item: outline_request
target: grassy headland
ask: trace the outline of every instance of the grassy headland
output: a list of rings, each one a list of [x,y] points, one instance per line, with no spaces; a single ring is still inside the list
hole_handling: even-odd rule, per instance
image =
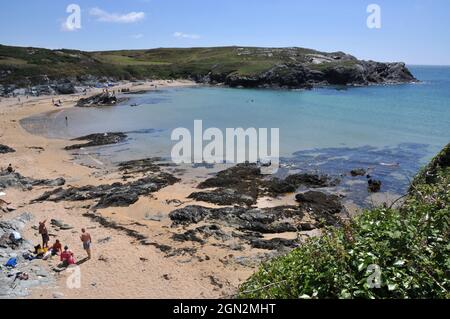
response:
[[[162,79],[191,79],[206,83],[219,83],[234,86],[259,87],[263,86],[294,87],[306,87],[317,84],[355,84],[362,85],[375,83],[408,82],[415,80],[403,63],[378,63],[370,61],[361,61],[350,55],[341,52],[327,53],[301,48],[276,48],[230,47],[171,49],[131,50],[95,52],[87,52],[63,49],[59,50],[5,46],[0,45],[0,84],[7,85],[15,84],[22,87],[39,84],[46,84],[50,81],[61,80],[82,81],[88,77],[105,77],[117,80]]]

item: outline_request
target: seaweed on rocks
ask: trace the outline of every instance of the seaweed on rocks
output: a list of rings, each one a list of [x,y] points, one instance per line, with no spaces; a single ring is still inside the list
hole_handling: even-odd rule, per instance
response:
[[[71,187],[66,189],[60,188],[47,192],[32,202],[54,201],[52,202],[69,201],[99,200],[93,208],[98,209],[110,207],[127,207],[137,202],[140,196],[148,195],[159,190],[164,187],[171,185],[179,181],[179,179],[170,174],[162,172],[153,176],[149,176],[127,183],[121,183],[107,184],[96,186],[91,185],[78,187]]]
[[[0,154],[12,153],[16,151],[12,148],[8,146],[1,144],[0,145]]]
[[[12,187],[20,188],[24,190],[30,190],[36,186],[43,186],[54,187],[61,186],[65,184],[65,178],[59,178],[51,180],[49,179],[35,179],[22,176],[19,172],[0,171],[0,189],[4,189]]]
[[[197,200],[224,206],[229,205],[243,205],[250,206],[256,204],[258,198],[262,196],[268,196],[275,197],[283,194],[296,192],[302,186],[309,188],[322,188],[336,186],[340,181],[325,175],[311,174],[306,173],[289,175],[285,179],[269,178],[261,172],[261,168],[258,164],[250,163],[243,163],[224,170],[216,174],[216,176],[209,178],[198,185],[198,189],[203,189],[216,188],[213,190],[207,190],[193,193],[188,197]]]
[[[78,144],[72,145],[65,147],[65,150],[75,150],[83,148],[98,146],[108,145],[122,143],[127,139],[127,134],[120,132],[111,132],[109,133],[98,133],[92,134],[85,136],[72,139],[72,141],[87,141],[87,143],[82,144]]]

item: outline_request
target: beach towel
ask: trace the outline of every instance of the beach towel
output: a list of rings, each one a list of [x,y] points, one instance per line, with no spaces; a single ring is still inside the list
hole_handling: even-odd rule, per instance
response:
[[[17,264],[17,259],[15,258],[10,258],[5,265],[6,267],[10,267],[15,268]]]

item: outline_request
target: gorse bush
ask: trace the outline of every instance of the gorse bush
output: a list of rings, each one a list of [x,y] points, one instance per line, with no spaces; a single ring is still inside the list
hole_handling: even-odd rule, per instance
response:
[[[263,265],[240,289],[239,297],[244,298],[449,298],[450,280],[449,206],[450,196],[450,168],[440,159],[448,159],[450,147],[448,146],[413,182],[408,196],[400,209],[378,208],[364,212],[340,228],[326,229],[321,237],[309,239],[306,243],[289,254]],[[381,279],[377,287],[377,278]]]

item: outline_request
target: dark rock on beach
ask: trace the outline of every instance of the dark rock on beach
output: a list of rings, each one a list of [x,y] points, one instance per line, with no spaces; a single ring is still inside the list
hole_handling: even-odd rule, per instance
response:
[[[201,221],[219,223],[241,230],[250,231],[255,231],[265,233],[276,233],[292,231],[297,231],[295,225],[300,223],[304,215],[303,211],[295,206],[283,206],[271,208],[256,209],[250,209],[242,207],[208,208],[200,206],[187,206],[187,207],[175,210],[169,214],[174,226],[196,224]]]
[[[239,207],[230,207],[214,209],[198,206],[189,206],[176,210],[170,213],[170,217],[173,222],[173,226],[187,226],[201,222],[209,222],[214,224],[197,227],[172,236],[172,239],[179,242],[190,241],[205,244],[208,238],[213,237],[220,241],[227,241],[233,239],[242,241],[256,248],[274,250],[282,250],[286,248],[293,248],[297,246],[297,241],[277,238],[269,240],[263,239],[263,234],[276,234],[290,232],[296,232],[301,230],[301,222],[304,215],[302,211],[297,207],[293,206],[288,206],[260,209],[250,209]],[[231,232],[226,232],[216,223],[236,230]],[[243,249],[241,245],[237,244],[238,249]]]
[[[66,150],[74,150],[89,147],[100,146],[114,144],[122,143],[127,139],[127,135],[125,133],[117,132],[112,132],[108,133],[100,133],[92,134],[74,139],[71,141],[88,141],[87,143],[81,144],[77,144],[65,147]]]
[[[250,206],[256,203],[256,199],[249,195],[243,194],[233,189],[223,189],[221,188],[214,191],[208,192],[198,192],[190,194],[188,198],[215,204],[224,206],[236,204],[239,205],[245,205]]]
[[[260,165],[248,163],[239,164],[216,174],[217,175],[208,179],[198,185],[200,189],[214,188],[216,189],[193,193],[188,197],[197,200],[224,206],[231,205],[243,205],[250,206],[256,204],[258,198],[262,196],[268,196],[275,197],[283,194],[295,192],[302,186],[306,188],[320,188],[329,187],[337,185],[339,181],[328,176],[315,174],[296,174],[288,176],[284,179],[270,178],[262,174]]]
[[[16,151],[15,150],[8,146],[0,144],[0,154],[12,153]]]
[[[276,250],[284,248],[296,248],[298,245],[297,241],[279,238],[272,238],[274,239],[267,240],[261,239],[257,239],[251,240],[250,245],[254,248],[270,250]]]
[[[331,195],[320,192],[314,191],[309,191],[305,193],[301,193],[296,195],[296,200],[299,202],[300,206],[312,211],[330,214],[337,214],[341,212],[344,208],[340,201],[339,197],[335,195]]]
[[[111,106],[116,105],[121,102],[125,101],[127,99],[119,99],[113,94],[109,92],[105,92],[107,93],[103,93],[92,96],[87,98],[83,98],[78,101],[76,105],[78,107],[92,107]]]
[[[72,187],[67,189],[59,188],[45,193],[41,196],[32,202],[52,201],[54,202],[67,201],[80,201],[98,199],[98,202],[93,209],[112,207],[127,207],[138,201],[139,197],[147,195],[157,191],[166,186],[171,185],[180,181],[172,175],[162,172],[153,176],[148,176],[129,183],[116,183],[109,185],[92,186]]]
[[[0,171],[0,189],[5,189],[11,187],[20,188],[24,190],[30,190],[36,186],[41,186],[56,187],[61,186],[65,184],[65,180],[62,178],[58,178],[53,180],[41,179],[34,179],[25,177],[20,174],[16,172]]]

